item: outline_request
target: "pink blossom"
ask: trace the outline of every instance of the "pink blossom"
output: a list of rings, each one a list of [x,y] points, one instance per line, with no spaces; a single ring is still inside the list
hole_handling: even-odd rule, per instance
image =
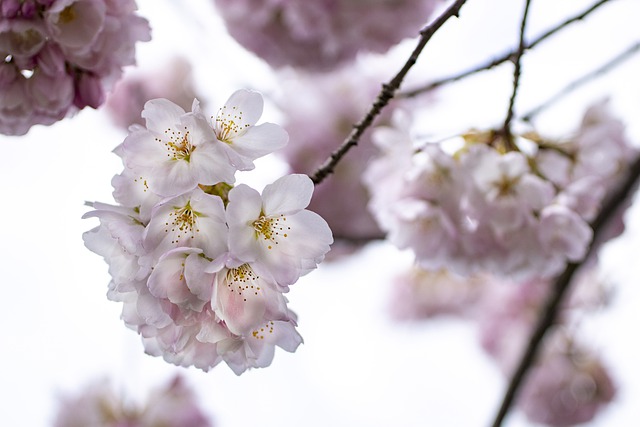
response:
[[[90,384],[78,395],[62,396],[53,427],[151,427],[162,425],[168,427],[209,427],[213,424],[199,406],[194,392],[188,386],[182,377],[176,376],[163,387],[152,390],[143,406],[139,405],[115,392],[108,380],[96,381]]]
[[[264,102],[261,95],[257,92],[246,90],[235,91],[219,110],[213,121],[212,126],[217,139],[226,150],[230,163],[239,170],[249,170],[254,168],[253,160],[257,159],[284,147],[288,141],[288,134],[278,125],[271,123],[256,124],[262,114]]]
[[[379,83],[383,78],[366,67],[355,65],[324,74],[296,73],[291,70],[282,73],[281,94],[278,98],[278,104],[285,116],[285,128],[289,133],[291,142],[279,152],[289,165],[292,172],[312,174],[349,135],[352,125],[358,122],[379,91]],[[316,186],[309,208],[327,220],[337,240],[356,241],[382,237],[382,233],[368,209],[369,191],[362,182],[362,175],[371,159],[379,150],[371,142],[372,131],[365,131],[357,147],[341,160],[330,177]],[[389,123],[395,103],[391,103],[377,119],[380,124]]]
[[[265,187],[261,195],[256,191],[245,185],[240,185],[232,189],[229,194],[229,204],[227,208],[227,219],[229,226],[229,247],[232,254],[242,261],[255,263],[258,274],[272,278],[281,286],[286,287],[314,268],[321,262],[333,241],[332,234],[326,222],[317,214],[305,209],[308,205],[313,191],[313,183],[306,175],[292,174],[281,178]]]
[[[146,121],[140,116],[146,102],[155,98],[164,98],[174,103],[184,110],[190,109],[194,98],[197,98],[192,75],[191,64],[183,56],[169,59],[166,64],[153,72],[142,72],[127,74],[117,83],[107,98],[105,106],[107,111],[118,126],[126,129],[132,124],[144,125]]]
[[[3,17],[0,23],[0,49],[6,56],[0,81],[7,96],[0,105],[0,133],[12,135],[23,135],[35,124],[49,125],[70,115],[87,106],[96,108],[104,102],[104,95],[121,75],[123,66],[134,64],[134,46],[137,41],[150,40],[148,23],[136,15],[134,0],[67,0],[30,2],[2,2]]]
[[[364,178],[372,197],[369,208],[390,241],[402,249],[410,249],[415,253],[417,262],[426,269],[447,268],[458,274],[469,275],[486,272],[520,281],[552,277],[560,272],[568,261],[579,261],[584,257],[593,235],[588,223],[596,214],[607,187],[614,184],[623,172],[633,150],[623,134],[621,124],[613,119],[600,107],[588,111],[579,135],[564,143],[546,142],[543,137],[535,136],[528,142],[545,141],[541,146],[525,152],[519,145],[507,150],[495,132],[472,132],[462,137],[461,147],[453,151],[446,151],[438,144],[427,144],[414,152],[407,152],[413,145],[409,132],[402,129],[380,133],[382,138],[395,138],[397,148],[383,150],[380,157],[372,162]],[[607,151],[604,168],[595,167],[602,159],[603,151]]]
[[[198,184],[211,185],[221,182],[233,182],[236,169],[229,162],[203,117],[199,114],[187,113],[180,107],[165,99],[154,99],[146,103],[142,115],[146,120],[146,128],[137,127],[128,135],[123,144],[122,149],[125,153],[125,165],[132,169],[134,175],[144,176],[150,189],[159,196],[172,196],[196,188]]]
[[[540,361],[529,374],[518,400],[518,406],[531,421],[555,427],[566,427],[591,421],[602,408],[611,402],[616,393],[616,388],[610,374],[598,357],[580,347],[574,342],[566,342],[561,346],[550,346],[544,353]]]
[[[427,270],[414,265],[411,269],[395,277],[393,281],[390,310],[394,317],[401,320],[412,320],[429,318],[444,315],[451,315],[462,316],[474,314],[476,305],[481,299],[489,282],[483,277],[467,278],[453,274],[446,270]]]
[[[329,70],[354,59],[359,52],[384,52],[405,38],[417,36],[422,26],[426,24],[438,1],[434,0],[324,0],[311,2],[302,0],[215,0],[216,4],[226,24],[229,33],[242,45],[276,67],[288,65],[316,70]]]

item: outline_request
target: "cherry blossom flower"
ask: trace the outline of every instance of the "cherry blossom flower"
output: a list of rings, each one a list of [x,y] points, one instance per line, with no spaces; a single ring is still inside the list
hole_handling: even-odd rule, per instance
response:
[[[284,147],[288,141],[288,134],[278,125],[271,123],[265,123],[255,126],[263,111],[263,98],[258,92],[246,90],[238,90],[229,98],[213,119],[213,129],[218,140],[223,143],[231,164],[239,170],[249,170],[254,168],[253,160]]]
[[[273,278],[280,286],[287,287],[322,261],[333,240],[328,224],[318,214],[304,209],[308,206],[313,190],[313,183],[306,175],[292,174],[281,178],[265,187],[261,195],[255,190],[245,185],[238,185],[229,192],[229,204],[227,208],[227,221],[229,225],[229,251],[240,260],[255,263],[258,274]]]
[[[286,299],[278,289],[277,283],[268,280],[256,274],[251,264],[239,261],[229,256],[219,257],[217,261],[208,266],[206,272],[216,272],[211,298],[212,305],[217,316],[224,321],[228,329],[234,334],[240,336],[251,333],[263,324],[276,320],[288,321],[290,317],[286,305]]]
[[[162,201],[155,206],[150,220],[145,229],[143,241],[146,250],[156,262],[160,255],[172,249],[180,247],[196,247],[201,249],[204,255],[212,259],[227,251],[227,227],[223,202],[220,197],[204,193],[201,189],[197,188],[190,192]]]
[[[422,26],[426,24],[438,1],[434,0],[326,0],[310,2],[302,0],[270,0],[266,1],[250,0],[214,0],[229,32],[239,43],[275,67],[291,66],[317,70],[329,70],[354,59],[359,51],[384,52],[405,38],[417,36]]]
[[[138,404],[116,393],[108,380],[96,381],[90,384],[78,395],[72,395],[62,396],[53,427],[152,427],[161,425],[168,427],[209,427],[213,425],[208,417],[199,406],[194,392],[186,383],[182,377],[176,376],[164,386],[151,391],[143,405]]]
[[[146,103],[142,115],[146,120],[146,128],[136,127],[125,139],[122,149],[126,152],[125,165],[136,173],[146,177],[149,188],[155,193],[163,197],[176,195],[196,188],[198,184],[211,185],[221,182],[233,182],[236,169],[228,161],[205,120],[200,115],[188,113],[175,104],[165,99],[155,99]],[[197,100],[193,107],[197,108]]]
[[[151,38],[147,21],[134,14],[136,8],[133,0],[60,0],[53,1],[3,2],[2,15],[0,22],[0,50],[5,58],[2,65],[2,78],[0,82],[4,94],[0,107],[0,133],[12,135],[23,135],[35,124],[49,125],[87,106],[96,108],[104,102],[105,94],[120,76],[123,66],[135,64],[135,53],[134,46],[137,41],[147,41]]]

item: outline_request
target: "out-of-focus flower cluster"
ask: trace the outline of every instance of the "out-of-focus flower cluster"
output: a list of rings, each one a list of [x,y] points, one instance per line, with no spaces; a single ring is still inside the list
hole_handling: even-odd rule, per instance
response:
[[[461,316],[475,320],[479,326],[481,346],[497,363],[506,376],[514,372],[552,290],[553,278],[570,261],[582,261],[592,240],[592,230],[588,224],[598,213],[606,192],[616,185],[636,153],[625,137],[623,124],[611,116],[604,102],[589,107],[579,129],[568,140],[556,141],[531,133],[522,135],[511,145],[494,132],[472,132],[451,146],[443,144],[415,144],[409,135],[410,123],[397,121],[396,127],[380,128],[374,136],[382,154],[366,171],[365,180],[372,195],[370,208],[391,241],[401,248],[410,248],[415,254],[416,266],[395,279],[390,309],[397,319],[424,319],[442,315]],[[553,426],[570,426],[589,421],[614,398],[615,384],[596,351],[584,345],[578,333],[579,317],[608,303],[608,295],[598,274],[595,252],[573,278],[571,294],[545,339],[542,355],[532,369],[519,398],[518,406],[531,421]],[[616,217],[606,226],[598,245],[620,233],[625,225]]]
[[[125,168],[112,182],[117,206],[94,202],[94,210],[84,217],[98,217],[101,225],[84,234],[85,246],[106,258],[112,278],[108,294],[109,299],[123,302],[123,319],[126,325],[140,333],[147,352],[174,364],[207,370],[224,360],[238,375],[250,367],[264,367],[271,363],[276,345],[292,353],[303,340],[295,329],[296,317],[288,308],[284,293],[303,275],[314,269],[323,258],[333,240],[328,224],[318,215],[306,209],[313,193],[313,182],[305,175],[287,175],[266,186],[261,193],[244,184],[234,185],[236,171],[254,169],[254,160],[285,146],[289,137],[282,128],[272,123],[256,124],[262,113],[263,103],[261,94],[241,89],[234,93],[215,116],[206,117],[196,100],[190,113],[165,99],[149,100],[142,114],[147,126],[134,125],[126,139],[115,151],[122,158]]]
[[[400,248],[411,248],[422,268],[435,270],[445,268],[464,276],[485,272],[517,279],[552,277],[564,268],[566,261],[581,261],[592,238],[592,231],[587,222],[593,219],[609,186],[617,180],[633,156],[633,150],[624,135],[622,124],[608,113],[605,104],[598,104],[588,110],[578,131],[566,141],[553,141],[532,133],[518,137],[515,147],[507,144],[498,132],[470,132],[456,149],[446,150],[443,145],[432,143],[417,146],[408,135],[407,123],[398,128],[383,128],[374,136],[381,151],[381,156],[370,165],[364,178],[372,197],[370,209],[390,241]]]
[[[23,135],[35,124],[49,125],[86,106],[96,108],[104,102],[105,92],[110,89],[121,74],[123,66],[135,64],[134,47],[136,41],[149,41],[150,31],[147,21],[135,14],[136,6],[134,0],[1,0],[0,5],[0,54],[4,60],[0,63],[0,87],[2,94],[0,101],[0,133],[11,135]]]
[[[310,74],[290,71],[281,73],[281,93],[278,104],[285,117],[284,125],[292,142],[280,152],[293,172],[311,174],[336,150],[350,132],[353,124],[358,122],[379,91],[380,78],[364,66],[354,66],[323,74]],[[378,152],[371,141],[371,132],[366,131],[360,140],[357,148],[342,159],[330,177],[316,186],[310,207],[327,219],[335,238],[354,241],[381,238],[383,234],[367,207],[369,200],[368,190],[361,181],[361,177],[370,159]],[[385,109],[377,123],[384,124],[390,122],[390,109]],[[301,93],[305,96],[295,96]]]
[[[125,129],[135,123],[145,125],[144,119],[140,116],[146,102],[156,98],[165,98],[186,110],[190,108],[194,98],[198,98],[193,80],[191,64],[184,57],[176,57],[169,60],[166,64],[151,72],[140,71],[126,75],[116,84],[112,92],[108,95],[105,105],[106,110],[112,118],[115,124]]]
[[[432,271],[415,266],[410,272],[398,275],[395,279],[390,309],[395,318],[401,320],[420,320],[446,315],[470,319],[478,325],[480,345],[496,363],[505,376],[512,375],[537,322],[551,289],[552,280],[534,279],[519,283],[497,279],[487,273],[465,278],[446,270]],[[516,404],[531,421],[551,426],[566,427],[589,421],[614,398],[616,388],[607,368],[595,350],[586,345],[578,332],[580,319],[587,313],[592,313],[608,303],[609,293],[595,268],[583,270],[574,280],[573,291],[545,340],[541,355],[532,367]]]
[[[182,377],[177,376],[165,386],[151,392],[144,405],[137,405],[114,392],[108,380],[97,381],[88,385],[81,393],[62,397],[53,426],[60,427],[211,427],[212,423],[200,408],[194,393],[187,385]]]
[[[439,0],[318,0],[314,1],[300,0],[214,0],[226,24],[229,33],[242,45],[275,67],[292,66],[311,70],[326,71],[354,59],[359,52],[384,52],[405,38],[418,36],[420,30],[428,21]]]

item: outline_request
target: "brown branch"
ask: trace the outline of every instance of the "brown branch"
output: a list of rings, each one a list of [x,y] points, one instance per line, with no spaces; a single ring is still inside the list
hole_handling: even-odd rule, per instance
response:
[[[580,87],[608,72],[628,59],[640,50],[640,42],[637,42],[624,51],[613,58],[609,61],[598,68],[582,76],[569,84],[542,104],[533,109],[522,117],[521,120],[529,122],[533,120],[533,118],[559,100],[568,95]]]
[[[335,167],[343,156],[353,147],[358,144],[360,138],[364,132],[372,123],[375,118],[395,95],[406,75],[416,62],[420,54],[428,42],[438,29],[443,26],[446,21],[453,16],[457,17],[461,8],[468,0],[456,0],[432,23],[420,31],[420,38],[416,47],[400,71],[387,83],[382,85],[382,89],[377,98],[366,115],[359,123],[355,125],[348,137],[338,149],[334,151],[321,167],[310,177],[315,184],[319,184],[325,178],[332,173]]]
[[[398,98],[407,98],[414,97],[418,95],[435,89],[441,86],[461,80],[476,73],[492,69],[505,62],[512,60],[517,52],[517,50],[513,50],[501,56],[463,72],[436,80],[430,83],[415,89],[398,94]],[[566,20],[539,36],[531,42],[526,45],[525,50],[530,50],[540,43],[571,24],[578,21],[582,20],[601,6],[612,0],[600,0],[584,11]]]
[[[526,0],[525,6],[521,23],[519,35],[519,41],[518,48],[513,61],[514,63],[513,88],[508,107],[508,109],[502,129],[502,133],[506,147],[512,150],[515,146],[511,130],[511,122],[514,116],[514,108],[518,90],[521,74],[521,59],[526,49],[525,36],[526,24],[531,2],[531,0]]]
[[[515,399],[528,371],[532,367],[543,339],[547,331],[554,323],[562,301],[567,292],[575,273],[594,251],[606,226],[614,216],[619,209],[631,195],[637,185],[640,174],[640,157],[630,166],[625,180],[612,192],[602,208],[599,214],[590,225],[594,231],[594,236],[583,261],[576,263],[569,263],[562,274],[557,277],[553,287],[553,291],[548,300],[529,341],[528,345],[511,379],[502,401],[501,406],[491,427],[500,427],[504,419]]]

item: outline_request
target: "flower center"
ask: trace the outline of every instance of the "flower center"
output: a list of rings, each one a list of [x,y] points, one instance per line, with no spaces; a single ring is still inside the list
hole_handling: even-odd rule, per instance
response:
[[[288,236],[287,232],[291,229],[290,227],[285,225],[287,219],[284,213],[276,217],[268,217],[262,214],[259,218],[252,223],[253,227],[256,233],[256,238],[262,237],[264,240],[269,241],[274,244],[279,244],[278,239],[281,238],[287,238]],[[268,249],[272,249],[272,245],[268,244]]]
[[[228,270],[226,277],[227,279],[227,285],[231,292],[236,292],[242,297],[244,292],[253,292],[255,296],[262,289],[254,283],[260,278],[254,273],[249,264],[246,263],[236,268]],[[248,301],[246,297],[243,297],[244,301]]]
[[[64,24],[68,23],[74,20],[76,16],[76,14],[73,8],[73,6],[68,6],[60,12],[59,17],[59,21]]]
[[[184,236],[187,233],[191,233],[191,238],[194,239],[194,231],[199,233],[196,222],[197,218],[200,214],[194,211],[190,205],[189,201],[184,207],[174,207],[174,211],[169,213],[169,220],[164,224],[168,227],[164,231],[168,233],[170,229],[172,233],[177,233],[174,239],[171,243],[178,243],[180,238]]]
[[[190,133],[185,126],[184,133],[181,131],[175,131],[169,128],[164,132],[168,140],[164,142],[161,138],[156,138],[156,141],[163,143],[168,151],[167,156],[173,160],[183,160],[189,162],[190,160],[190,156],[196,148],[190,141]]]
[[[274,329],[274,323],[273,321],[269,321],[269,322],[259,329],[252,332],[253,337],[257,339],[264,339],[265,337],[265,333],[273,333]]]
[[[227,111],[227,106],[223,106],[219,111],[215,119],[215,126],[214,126],[216,135],[219,140],[224,142],[231,143],[231,139],[232,139],[244,130],[251,126],[248,124],[242,124],[243,120],[242,111],[238,111],[236,106]]]

